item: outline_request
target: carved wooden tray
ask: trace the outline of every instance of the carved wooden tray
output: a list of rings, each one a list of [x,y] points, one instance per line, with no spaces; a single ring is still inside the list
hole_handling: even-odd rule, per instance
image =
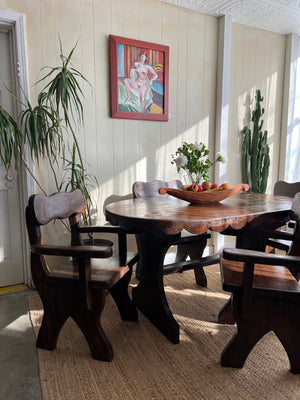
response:
[[[211,203],[216,203],[221,201],[237,193],[242,190],[247,191],[249,190],[249,185],[245,184],[238,184],[240,185],[229,186],[229,188],[224,190],[214,191],[193,192],[188,190],[175,189],[166,187],[162,187],[159,191],[161,195],[165,195],[167,193],[172,196],[189,202],[194,204]]]

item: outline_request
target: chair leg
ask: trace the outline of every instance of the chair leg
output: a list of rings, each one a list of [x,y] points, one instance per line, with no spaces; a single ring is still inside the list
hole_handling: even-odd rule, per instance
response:
[[[114,300],[117,305],[122,320],[129,321],[138,321],[138,315],[137,310],[135,306],[130,298],[128,294],[128,285],[131,278],[132,271],[130,269],[113,287],[109,289],[109,293],[110,292]]]
[[[177,250],[175,259],[175,263],[185,261],[188,255],[187,247],[186,244],[180,244],[178,245],[177,246]]]
[[[274,331],[276,335],[282,344],[289,358],[292,373],[296,374],[300,374],[300,345],[299,338],[300,332],[299,309],[297,304],[294,308],[291,304],[290,307],[286,307],[286,312],[282,313],[282,318],[280,322]]]
[[[69,314],[63,315],[59,315],[55,314],[47,308],[44,307],[44,313],[42,323],[38,335],[36,345],[39,348],[47,350],[54,350],[56,347],[59,334],[64,324],[69,316]]]
[[[38,292],[41,298],[43,303],[44,312],[41,326],[37,337],[36,346],[43,349],[48,350],[54,350],[56,347],[59,334],[64,324],[70,315],[70,313],[66,304],[61,298],[60,294],[57,288],[49,288],[47,295],[42,292]]]
[[[191,260],[200,259],[201,259],[202,255],[207,243],[207,237],[204,233],[203,238],[203,239],[193,243],[190,243],[188,252],[191,259]],[[206,275],[202,266],[197,266],[199,267],[194,268],[194,273],[196,282],[199,286],[206,287],[207,287],[207,280]]]
[[[140,280],[142,265],[141,266],[141,261],[139,260],[136,265],[135,270],[135,278],[139,280]]]
[[[269,330],[266,326],[253,325],[253,321],[237,321],[237,332],[227,345],[223,351],[221,357],[221,365],[224,367],[242,368],[250,352],[255,345]]]
[[[243,299],[243,294],[233,293],[231,300],[231,304],[234,318],[236,320],[237,328],[237,332],[223,350],[221,357],[221,365],[225,367],[242,368],[249,354],[257,342],[268,332],[272,329],[272,322],[267,317],[268,311],[271,307],[259,300],[255,301],[252,297],[252,302],[248,305],[247,310],[244,310]]]
[[[84,335],[88,343],[93,358],[97,360],[107,361],[111,361],[113,358],[113,352],[112,347],[101,326],[100,320],[102,312],[104,307],[106,294],[105,291],[95,291],[93,294],[93,298],[91,310],[84,310],[78,309],[72,313],[72,317],[77,324],[80,328]]]
[[[199,268],[194,268],[194,273],[196,282],[199,286],[206,287],[207,287],[207,278],[205,273],[203,267],[197,267]]]

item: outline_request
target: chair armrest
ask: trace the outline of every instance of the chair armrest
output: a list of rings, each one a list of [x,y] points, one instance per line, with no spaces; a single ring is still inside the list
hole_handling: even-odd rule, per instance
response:
[[[41,245],[31,245],[31,252],[35,254],[51,255],[60,256],[65,256],[85,258],[106,258],[111,257],[113,252],[111,247],[99,246],[63,246],[45,245]]]
[[[250,250],[242,249],[223,249],[223,258],[229,260],[242,262],[252,264],[256,263],[263,264],[291,267],[300,267],[300,256],[281,255]]]
[[[290,241],[294,240],[294,234],[289,232],[277,230],[273,230],[275,231],[262,231],[262,233],[264,233],[266,237],[270,238],[283,240]]]
[[[113,233],[117,234],[121,233],[125,233],[125,232],[120,226],[102,225],[93,225],[91,226],[85,226],[79,227],[79,232],[82,233],[90,233],[88,232],[95,233]]]
[[[120,265],[125,265],[127,260],[127,242],[126,231],[122,228],[120,226],[104,225],[99,226],[96,225],[92,226],[87,226],[79,227],[79,232],[82,233],[89,233],[87,232],[96,233],[110,233],[117,234],[118,236],[119,259]]]

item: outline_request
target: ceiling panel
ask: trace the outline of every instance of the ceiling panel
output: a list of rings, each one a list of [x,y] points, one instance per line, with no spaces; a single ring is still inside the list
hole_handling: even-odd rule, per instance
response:
[[[300,34],[300,1],[290,0],[159,0],[167,3],[194,10],[203,13],[215,16],[227,15],[231,15],[233,23],[235,22],[283,34],[295,33]]]

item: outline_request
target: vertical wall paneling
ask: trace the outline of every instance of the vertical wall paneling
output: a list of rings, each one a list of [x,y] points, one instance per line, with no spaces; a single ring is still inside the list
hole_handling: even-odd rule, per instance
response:
[[[122,174],[121,180],[123,185],[121,194],[131,193],[131,188],[132,184],[140,175],[140,170],[143,169],[143,162],[140,158],[140,132],[141,124],[139,121],[129,120],[123,120],[124,138],[124,160],[125,168]],[[122,35],[127,38],[134,39],[140,39],[139,31],[140,32],[139,24],[140,4],[139,0],[124,0],[124,18]]]
[[[255,104],[255,91],[260,88],[264,99],[263,106],[266,110],[264,117],[264,129],[270,129],[271,165],[267,189],[268,194],[272,192],[274,184],[277,179],[276,175],[274,171],[276,164],[278,165],[278,151],[275,150],[279,147],[280,136],[278,122],[281,118],[282,86],[278,82],[283,81],[283,67],[282,62],[285,54],[284,37],[278,34],[233,23],[232,26],[232,45],[230,75],[229,118],[228,153],[227,174],[227,181],[231,184],[235,184],[241,182],[241,153],[243,136],[241,132],[245,125],[250,126],[251,116],[251,112]]]
[[[95,107],[97,138],[98,149],[97,150],[98,165],[97,176],[100,186],[100,194],[98,215],[103,221],[102,204],[107,197],[114,193],[114,171],[113,148],[114,144],[113,137],[113,121],[110,117],[110,104],[109,81],[109,59],[108,38],[109,34],[114,33],[112,29],[112,4],[110,0],[102,0],[100,5],[98,1],[94,0],[94,63],[95,85],[94,89],[95,95]]]
[[[140,155],[141,159],[140,172],[140,176],[142,180],[150,180],[157,179],[160,175],[158,169],[157,150],[160,145],[160,140],[161,124],[169,122],[141,121],[140,124]],[[161,44],[162,42],[162,37],[161,14],[162,4],[155,1],[147,1],[143,0],[140,4],[140,27],[139,25],[140,33],[140,40]]]
[[[185,140],[186,120],[187,98],[188,98],[187,87],[187,83],[188,77],[187,73],[188,55],[188,24],[189,12],[184,12],[184,10],[180,8],[179,13],[177,35],[177,41],[178,57],[175,61],[171,48],[171,57],[170,59],[172,64],[176,62],[177,72],[177,92],[175,97],[177,106],[176,107],[176,114],[173,116],[176,118],[177,134],[176,145],[175,149]],[[170,87],[170,92],[172,89]]]
[[[286,41],[286,37],[281,35],[271,37],[270,58],[268,98],[270,99],[267,104],[268,109],[266,119],[267,124],[263,127],[268,130],[268,141],[270,148],[270,153],[271,163],[269,175],[269,192],[273,192],[274,183],[279,179],[279,169],[280,143],[282,112],[283,96],[283,90],[285,57]]]
[[[122,179],[122,172],[125,168],[124,157],[124,120],[118,119],[113,119],[112,123],[113,129],[112,136],[113,134],[113,146],[112,150],[113,154],[112,160],[114,165],[114,191],[116,187],[123,193],[122,183],[124,182]],[[124,18],[125,8],[126,4],[117,0],[111,0],[112,31],[114,35],[120,36],[124,36]]]
[[[176,147],[177,119],[176,120],[177,111],[177,97],[175,94],[179,92],[177,87],[178,81],[182,76],[178,77],[178,57],[179,59],[178,46],[177,30],[179,19],[179,13],[180,9],[177,7],[170,7],[164,3],[162,6],[162,44],[168,46],[170,51],[169,56],[169,122],[161,124],[161,130],[160,145],[157,151],[158,174],[158,178],[164,176],[166,180],[178,179],[176,168],[171,163],[171,154],[175,153]]]
[[[216,119],[215,152],[219,152],[227,154],[228,146],[228,141],[229,101],[230,66],[231,52],[231,34],[232,24],[231,17],[227,16],[219,17],[219,30],[218,53],[218,63],[217,86]],[[215,168],[215,181],[221,183],[226,182],[226,174],[227,164],[218,163]]]
[[[205,39],[206,29],[205,18],[202,14],[199,18],[195,13],[190,13],[188,20],[188,36],[187,67],[187,83],[186,112],[186,121],[187,123],[185,135],[185,140],[192,142],[199,140],[207,144],[208,135],[204,132],[203,127],[204,121],[206,116],[203,116],[202,101],[205,101],[203,97],[204,93],[203,89],[204,83],[204,71],[205,65],[204,61]]]
[[[94,1],[88,1],[80,0],[80,31],[81,31],[78,44],[74,56],[81,55],[81,58],[78,67],[88,82],[79,79],[84,94],[83,99],[84,121],[84,125],[79,133],[84,142],[82,148],[84,152],[83,156],[86,164],[88,174],[91,170],[94,175],[96,175],[98,167],[98,146],[97,133],[95,121],[95,107],[90,107],[90,104],[93,104],[95,100],[95,80],[94,57],[93,57],[95,45],[94,28]],[[94,197],[97,198],[97,193],[94,193]]]
[[[204,66],[205,66],[203,78],[204,81],[202,98],[202,113],[204,121],[203,126],[204,132],[207,132],[208,136],[207,145],[211,151],[211,155],[214,156],[215,143],[216,121],[216,101],[217,97],[216,86],[218,58],[218,18],[207,18],[206,21],[205,47],[204,58]],[[213,170],[209,172],[213,175]]]
[[[213,155],[217,146],[215,142],[217,85],[216,77],[217,59],[218,19],[213,17],[155,0],[44,0],[16,0],[12,1],[0,0],[0,8],[10,8],[25,15],[30,91],[31,100],[35,100],[35,89],[33,84],[38,78],[41,65],[54,65],[58,63],[59,46],[57,37],[60,33],[65,52],[69,51],[79,38],[78,46],[74,54],[73,64],[88,77],[94,92],[84,83],[84,103],[85,125],[80,134],[80,139],[86,158],[90,165],[89,172],[97,176],[100,188],[99,206],[99,218],[104,218],[101,210],[104,200],[113,193],[123,195],[130,192],[132,181],[139,179],[172,179],[177,177],[176,169],[170,163],[171,155],[184,140],[205,142]],[[284,56],[284,36],[237,24],[232,24],[232,43],[230,76],[228,134],[228,159],[226,180],[231,184],[239,183],[241,179],[240,162],[241,133],[247,112],[247,99],[254,96],[256,87],[267,88],[266,99],[268,107],[266,126],[274,126],[273,167],[278,163],[279,133],[278,122],[280,117],[282,68],[280,61]],[[110,118],[109,54],[108,47],[108,34],[118,35],[170,46],[170,114],[168,122],[119,120]],[[49,192],[53,191],[53,183],[41,167],[40,174],[44,185]],[[276,73],[278,86],[274,90],[273,81]],[[273,172],[270,182],[271,187],[275,177]]]
[[[227,16],[223,16],[219,18],[218,58],[217,83],[216,120],[215,149],[215,153],[220,152],[227,155],[228,151],[228,143],[229,99],[230,75],[231,43],[231,36],[232,24],[231,17]],[[227,164],[218,163],[215,167],[214,182],[222,183],[226,182],[226,178]],[[221,249],[224,245],[224,236],[214,232],[213,236],[214,250],[217,251]]]

